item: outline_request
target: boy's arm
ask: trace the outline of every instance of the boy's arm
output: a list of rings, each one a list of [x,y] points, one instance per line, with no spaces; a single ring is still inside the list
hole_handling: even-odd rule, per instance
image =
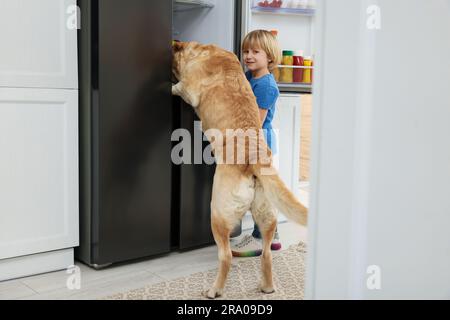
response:
[[[278,89],[270,86],[269,87],[265,85],[260,85],[262,86],[256,86],[254,89],[254,93],[256,97],[259,110],[260,118],[263,125],[265,123],[264,122],[267,116],[268,111],[270,108],[276,101],[278,97]]]

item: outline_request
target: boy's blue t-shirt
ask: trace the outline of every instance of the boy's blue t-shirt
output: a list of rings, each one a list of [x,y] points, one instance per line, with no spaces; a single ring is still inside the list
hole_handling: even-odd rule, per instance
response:
[[[253,91],[256,97],[259,108],[267,110],[267,115],[262,127],[264,130],[266,141],[273,154],[277,153],[276,137],[272,127],[272,121],[275,113],[276,107],[276,102],[279,96],[279,90],[276,82],[272,74],[268,74],[260,78],[254,79],[250,71],[246,72],[247,78],[251,85]]]

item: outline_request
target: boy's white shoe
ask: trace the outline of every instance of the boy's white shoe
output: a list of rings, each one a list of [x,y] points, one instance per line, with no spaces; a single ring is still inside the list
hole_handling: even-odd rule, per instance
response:
[[[262,240],[254,238],[251,234],[247,234],[238,241],[236,242],[232,241],[231,244],[232,255],[235,257],[251,257],[260,256],[262,253]]]

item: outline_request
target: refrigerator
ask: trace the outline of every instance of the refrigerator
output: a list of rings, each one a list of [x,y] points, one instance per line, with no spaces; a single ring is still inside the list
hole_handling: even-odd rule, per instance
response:
[[[210,223],[210,206],[214,165],[172,164],[171,151],[176,142],[171,141],[172,132],[179,128],[188,129],[194,138],[196,116],[192,108],[178,98],[171,95],[171,81],[172,39],[216,44],[231,51],[239,52],[241,7],[240,1],[213,0],[209,1],[78,0],[81,13],[81,27],[79,31],[80,127],[80,245],[75,252],[76,258],[92,267],[101,268],[116,263],[214,244]]]

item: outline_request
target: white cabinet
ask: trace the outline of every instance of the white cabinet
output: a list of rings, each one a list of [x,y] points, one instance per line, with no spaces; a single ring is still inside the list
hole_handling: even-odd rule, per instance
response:
[[[73,247],[78,246],[79,231],[78,160],[78,122],[77,29],[69,27],[74,18],[75,0],[0,0],[0,37],[1,41],[0,60],[0,247],[0,281],[25,276],[67,268],[74,263]]]
[[[299,195],[299,170],[300,148],[301,98],[300,94],[281,94],[277,102],[276,111],[272,124],[277,136],[278,152],[274,159],[278,167],[280,176],[285,183],[294,194],[298,197]]]
[[[300,174],[299,170],[300,150],[301,96],[298,94],[281,94],[277,102],[276,111],[272,124],[277,136],[278,153],[274,157],[274,164],[278,169],[280,177],[291,191],[299,198],[299,180]],[[286,218],[281,213],[278,218],[279,221],[286,221]]]
[[[78,92],[74,90],[36,89],[20,89],[0,88],[0,148],[1,152],[0,179],[0,263],[5,259],[78,246]]]
[[[2,153],[0,171],[0,280],[66,268],[73,263],[73,247],[78,246],[78,90],[38,89],[0,88],[0,149]]]
[[[0,87],[25,87],[48,88],[62,88],[73,89],[78,87],[77,72],[77,30],[70,28],[73,24],[74,17],[73,6],[76,2],[75,0],[1,0],[0,4],[0,37],[1,41],[0,60]]]

